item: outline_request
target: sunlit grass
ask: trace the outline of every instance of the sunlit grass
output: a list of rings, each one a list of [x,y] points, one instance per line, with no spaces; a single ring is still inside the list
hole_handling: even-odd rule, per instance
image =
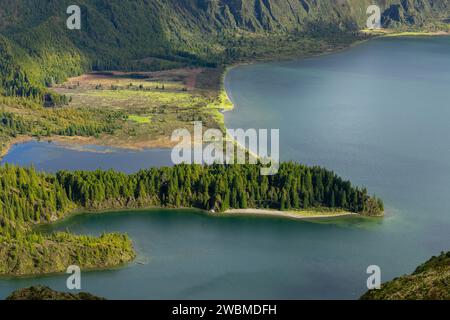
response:
[[[152,117],[150,116],[145,116],[133,115],[129,115],[128,118],[128,120],[133,121],[140,124],[146,124],[151,123]]]

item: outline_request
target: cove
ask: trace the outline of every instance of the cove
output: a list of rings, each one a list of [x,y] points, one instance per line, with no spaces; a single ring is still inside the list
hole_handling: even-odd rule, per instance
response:
[[[128,173],[133,173],[142,169],[154,166],[158,167],[171,165],[171,149],[156,149],[134,150],[94,145],[79,145],[71,146],[45,141],[32,141],[13,145],[8,154],[1,160],[0,164],[9,163],[22,166],[34,166],[37,170],[54,173],[60,170],[88,170],[90,171],[100,169],[105,170],[112,169]]]
[[[447,87],[450,82],[450,37],[425,38],[375,39],[340,53],[297,61],[247,65],[230,69],[225,80],[225,87],[235,105],[235,110],[225,113],[227,128],[259,128],[280,129],[280,155],[282,159],[327,167],[356,184],[363,185],[384,199],[387,211],[385,219],[343,219],[314,222],[285,220],[277,218],[231,217],[213,217],[197,210],[148,210],[77,215],[54,225],[47,226],[46,232],[67,229],[75,233],[96,235],[106,232],[118,231],[128,233],[133,240],[139,255],[137,262],[114,270],[86,272],[82,276],[82,290],[107,298],[178,299],[356,299],[366,290],[366,270],[369,265],[380,265],[382,282],[412,271],[418,264],[443,250],[448,250],[450,242],[450,148],[447,140],[450,135],[450,93]],[[4,297],[15,289],[35,284],[46,284],[57,290],[64,290],[66,275],[53,275],[44,277],[0,280],[0,297]],[[21,164],[32,163],[42,154],[38,152],[22,158],[14,148],[3,161],[20,160]],[[62,154],[58,170],[71,162]],[[56,169],[48,162],[48,169]]]
[[[362,220],[354,219],[342,220],[337,224],[299,222],[277,218],[260,218],[243,216],[233,217],[214,217],[200,210],[153,210],[126,211],[92,214],[80,214],[58,223],[41,227],[41,231],[45,232],[69,230],[73,233],[99,235],[104,232],[122,231],[128,234],[133,240],[138,256],[134,263],[112,270],[83,272],[81,282],[82,290],[113,299],[201,299],[228,298],[244,299],[249,297],[264,298],[282,298],[309,296],[319,297],[328,292],[328,298],[337,295],[351,297],[344,286],[337,291],[329,291],[327,282],[320,281],[321,275],[336,272],[357,287],[359,282],[365,282],[365,274],[357,271],[364,264],[356,258],[352,270],[336,269],[336,254],[343,243],[351,243],[353,238],[360,238],[370,233],[371,226]],[[0,296],[4,297],[16,288],[38,284],[46,284],[57,290],[67,290],[65,286],[68,275],[62,274],[35,278],[1,279]],[[303,287],[316,287],[314,292],[303,292]],[[357,278],[347,277],[346,272],[357,274]],[[316,255],[318,249],[324,249],[322,255]],[[323,232],[327,237],[314,237]]]

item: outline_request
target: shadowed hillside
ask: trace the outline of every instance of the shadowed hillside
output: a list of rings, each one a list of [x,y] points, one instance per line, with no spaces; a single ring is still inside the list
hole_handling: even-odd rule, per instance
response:
[[[1,86],[5,95],[39,96],[38,89],[62,81],[69,75],[76,75],[91,69],[113,69],[154,70],[176,67],[182,65],[204,65],[211,66],[235,60],[245,56],[253,56],[265,51],[270,52],[270,45],[278,35],[286,39],[286,43],[280,42],[276,46],[288,46],[288,35],[322,37],[329,37],[338,32],[350,32],[363,28],[367,19],[366,8],[374,1],[364,0],[176,0],[171,1],[155,0],[120,1],[116,0],[78,0],[82,13],[82,29],[73,31],[67,29],[65,23],[67,18],[66,9],[74,1],[60,0],[41,1],[29,0],[3,0],[0,12],[0,50]],[[445,0],[380,0],[385,27],[413,26],[423,28],[431,23],[435,25],[448,16],[449,3]],[[246,47],[260,49],[252,51]]]
[[[101,298],[88,293],[83,292],[76,294],[55,291],[45,286],[35,286],[14,291],[13,293],[6,298],[6,300],[106,300],[103,298]]]
[[[448,252],[432,258],[420,266],[410,275],[406,275],[395,279],[382,285],[381,290],[373,290],[369,291],[360,298],[364,300],[446,300],[450,299],[450,252]]]

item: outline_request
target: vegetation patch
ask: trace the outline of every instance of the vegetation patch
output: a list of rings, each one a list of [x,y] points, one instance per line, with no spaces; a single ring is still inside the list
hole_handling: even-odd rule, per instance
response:
[[[380,215],[383,211],[383,203],[379,199],[369,196],[366,190],[354,187],[347,181],[343,180],[330,171],[317,167],[312,168],[292,163],[282,163],[277,176],[260,176],[260,165],[213,165],[209,166],[191,165],[181,165],[173,167],[154,168],[129,175],[113,171],[75,172],[61,171],[55,175],[39,173],[32,168],[23,168],[7,165],[0,168],[0,274],[19,275],[57,272],[64,271],[67,266],[75,264],[83,268],[105,268],[124,263],[134,258],[131,240],[125,235],[109,234],[99,237],[77,236],[66,233],[42,235],[32,231],[32,225],[57,221],[76,209],[86,210],[160,207],[175,208],[188,208],[192,207],[219,212],[235,209],[258,208],[284,210],[339,210],[359,213],[363,215]]]
[[[50,235],[45,235],[34,233],[20,234],[13,237],[0,237],[0,274],[14,276],[33,275],[65,272],[70,265],[77,265],[83,270],[109,268],[124,264],[132,260],[135,256],[131,240],[126,235],[116,234],[105,234],[99,237],[83,236],[79,236],[66,233],[58,233]]]
[[[145,116],[133,115],[129,115],[128,118],[128,120],[136,122],[140,124],[147,124],[151,123],[152,119],[151,116]]]
[[[153,147],[151,146],[166,147],[171,145],[170,138],[174,130],[181,128],[192,130],[192,121],[202,121],[205,127],[224,129],[222,109],[232,107],[224,92],[220,92],[220,72],[216,70],[196,68],[142,73],[127,73],[121,72],[93,73],[70,79],[64,84],[51,88],[69,99],[68,105],[61,107],[45,107],[38,103],[29,99],[14,97],[0,97],[0,136],[2,140],[0,147],[0,154],[4,154],[11,144],[20,136],[51,139],[55,137],[88,137],[90,143],[134,148]]]
[[[383,284],[379,290],[370,290],[361,297],[362,300],[450,300],[450,252],[446,252],[432,258],[417,268],[411,275],[407,275],[393,279],[393,280]]]
[[[5,300],[105,300],[104,298],[98,297],[91,294],[85,292],[81,292],[76,294],[56,291],[48,287],[44,286],[33,286],[31,287],[17,290],[10,294]]]
[[[324,208],[355,212],[364,215],[379,215],[384,210],[381,200],[368,195],[366,190],[351,186],[350,182],[343,180],[330,171],[317,167],[312,168],[292,163],[282,163],[277,176],[261,176],[259,165],[213,165],[209,166],[185,165],[145,170],[129,175],[113,171],[75,172],[61,171],[54,175],[39,173],[32,168],[23,168],[7,165],[0,168],[0,274],[16,276],[34,274],[62,272],[70,265],[77,265],[84,269],[106,268],[129,262],[135,255],[131,241],[125,234],[107,234],[97,237],[72,235],[68,233],[42,234],[34,232],[31,228],[36,224],[56,221],[75,210],[139,208],[155,207],[180,208],[193,207],[222,213],[230,209],[260,208],[284,210],[320,210]]]

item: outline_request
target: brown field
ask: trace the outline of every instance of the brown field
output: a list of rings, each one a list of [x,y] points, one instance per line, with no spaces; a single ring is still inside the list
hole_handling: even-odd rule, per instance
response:
[[[174,144],[170,142],[171,133],[177,128],[186,128],[191,130],[193,121],[202,121],[205,128],[217,128],[224,129],[222,109],[229,108],[231,104],[226,100],[220,90],[222,71],[218,69],[198,68],[184,68],[173,70],[150,72],[107,72],[91,73],[68,79],[66,82],[53,88],[56,92],[70,97],[71,101],[65,108],[82,108],[123,111],[127,116],[127,120],[123,122],[122,129],[112,135],[104,135],[100,138],[76,139],[80,142],[122,146],[133,148],[154,147],[168,147]],[[74,141],[73,138],[58,138],[59,140]]]

